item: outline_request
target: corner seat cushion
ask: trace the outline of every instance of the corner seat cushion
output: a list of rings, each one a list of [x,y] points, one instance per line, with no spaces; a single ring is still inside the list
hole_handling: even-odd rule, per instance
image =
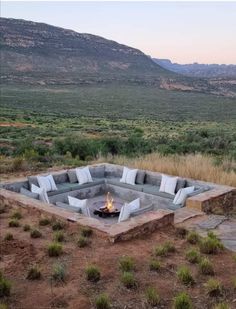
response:
[[[147,184],[142,186],[143,188],[143,192],[149,194],[155,195],[158,196],[172,200],[174,199],[174,195],[168,194],[170,193],[162,192],[159,191],[160,187],[159,186],[151,185],[147,185]]]
[[[173,202],[170,202],[168,206],[168,210],[169,209],[174,211],[180,208],[185,207],[183,206],[185,205],[181,204],[176,205],[178,204],[173,204]]]
[[[56,206],[66,210],[69,211],[81,213],[80,209],[77,207],[72,206],[68,204],[61,202],[56,202],[55,204]]]
[[[138,191],[142,192],[143,185],[139,184],[137,184],[133,185],[121,182],[119,178],[106,178],[107,183],[113,185],[129,189]]]
[[[57,184],[57,186],[58,190],[52,191],[47,192],[48,196],[51,196],[63,193],[70,191],[71,191],[71,184],[68,182],[64,183]]]

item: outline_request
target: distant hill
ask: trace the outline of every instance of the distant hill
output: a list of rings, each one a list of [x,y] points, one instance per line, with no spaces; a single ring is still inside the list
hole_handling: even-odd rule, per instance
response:
[[[236,78],[236,65],[230,64],[232,65],[218,64],[200,64],[196,63],[190,64],[183,64],[173,63],[168,59],[161,59],[153,58],[154,62],[166,69],[177,73],[186,75],[187,76],[199,77],[210,78]]]
[[[171,77],[175,75],[156,64],[147,56],[139,50],[118,43],[95,35],[81,33],[41,23],[15,19],[0,18],[0,39],[2,70],[3,80],[10,81],[52,83],[61,83],[65,84],[85,82],[89,83],[95,79],[99,82],[116,79],[134,80],[138,76],[145,80],[151,77],[158,80],[162,77]]]

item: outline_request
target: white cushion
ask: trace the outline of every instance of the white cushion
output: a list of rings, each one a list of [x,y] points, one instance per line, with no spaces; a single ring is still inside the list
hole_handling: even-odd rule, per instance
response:
[[[130,209],[128,205],[129,204],[124,204],[126,205],[122,206],[118,220],[118,222],[122,222],[127,220],[129,218],[130,214]]]
[[[192,186],[190,187],[182,188],[177,192],[173,201],[173,203],[178,205],[180,204],[184,204],[186,200],[188,194],[192,193],[194,190],[194,186]]]
[[[39,194],[39,199],[44,202],[47,203],[49,203],[49,201],[47,193],[45,189],[43,188],[41,188],[33,184],[31,186],[31,192]]]
[[[126,183],[128,184],[135,185],[135,181],[138,170],[136,169],[130,169],[126,167],[124,167],[123,172],[122,179],[121,177],[120,182]]]
[[[84,167],[86,168],[76,168],[76,174],[79,184],[84,184],[90,182],[92,182],[92,178],[88,167]]]
[[[53,178],[52,175],[48,175],[46,176],[37,176],[37,180],[39,184],[40,188],[43,188],[47,191],[45,192],[53,191],[57,190],[57,187]]]
[[[133,201],[127,204],[130,210],[130,213],[132,213],[132,212],[137,210],[140,209],[140,198],[138,198]]]
[[[163,174],[162,176],[161,185],[159,191],[162,192],[168,193],[172,195],[175,195],[175,190],[177,183],[178,177],[171,177]]]
[[[89,209],[87,205],[87,199],[80,200],[80,199],[74,197],[68,196],[69,205],[71,206],[78,207],[79,210],[81,210],[81,213],[86,216],[90,217],[91,216],[90,213]]]

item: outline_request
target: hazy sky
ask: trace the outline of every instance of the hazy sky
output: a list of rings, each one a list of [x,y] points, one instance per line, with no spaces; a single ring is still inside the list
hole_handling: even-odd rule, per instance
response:
[[[111,39],[130,46],[138,48],[147,54],[159,58],[168,58],[175,62],[184,63],[198,62],[201,63],[231,63],[236,64],[236,2],[116,2],[21,2],[8,2],[4,1],[1,5],[1,16],[6,17],[19,18],[46,23],[82,32],[100,35],[106,38]]]

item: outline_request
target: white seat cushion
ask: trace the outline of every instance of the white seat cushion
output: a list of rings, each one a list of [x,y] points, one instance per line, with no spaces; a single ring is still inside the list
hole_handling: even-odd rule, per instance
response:
[[[41,188],[33,184],[31,186],[31,192],[39,194],[39,199],[44,202],[47,203],[49,203],[49,201],[47,193],[45,189],[43,188]]]
[[[163,174],[162,176],[161,185],[159,191],[162,192],[168,193],[172,195],[175,195],[175,190],[177,183],[178,177],[171,177]]]
[[[84,167],[86,168],[76,168],[76,174],[79,184],[83,184],[88,183],[93,181],[88,167]]]
[[[138,170],[136,169],[130,169],[126,167],[124,167],[123,172],[122,179],[121,177],[120,182],[126,183],[128,184],[135,185],[135,181]]]
[[[82,214],[88,217],[92,216],[90,214],[90,213],[89,209],[87,205],[87,199],[80,200],[80,199],[74,197],[68,196],[69,205],[74,207],[78,207],[78,209],[80,209]]]
[[[173,204],[179,205],[180,204],[184,204],[186,200],[188,194],[192,193],[194,190],[194,186],[192,186],[190,187],[182,188],[177,192],[173,201]]]
[[[40,188],[44,188],[46,191],[47,192],[53,191],[57,190],[57,187],[53,178],[52,175],[48,175],[46,176],[37,176],[37,180],[40,187]]]

